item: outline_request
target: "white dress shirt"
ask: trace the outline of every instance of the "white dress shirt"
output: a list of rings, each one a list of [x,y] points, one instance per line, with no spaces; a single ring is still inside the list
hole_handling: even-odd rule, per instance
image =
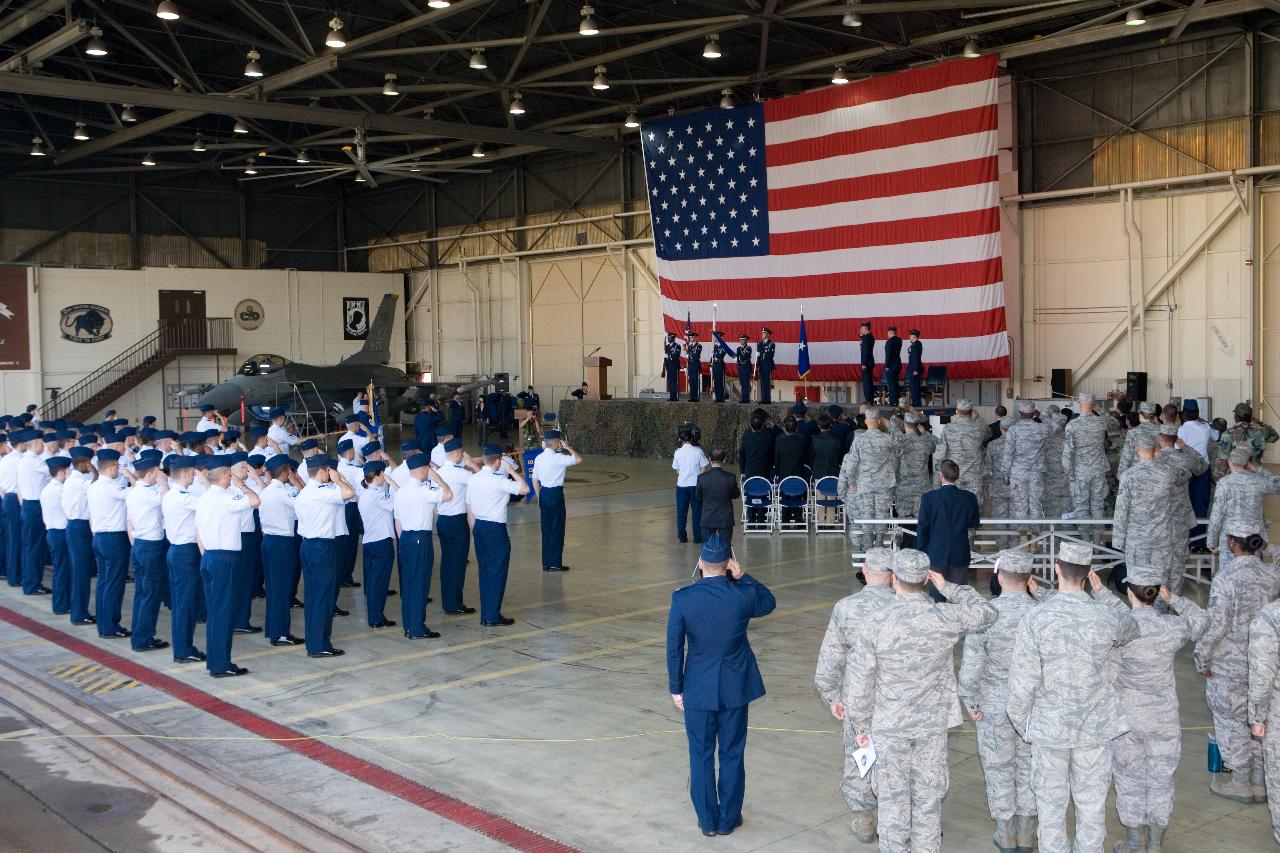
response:
[[[1207,462],[1208,458],[1208,448],[1211,430],[1210,425],[1202,420],[1189,421],[1181,425],[1178,432],[1178,438],[1182,440],[1185,445],[1197,451]]]
[[[164,527],[162,506],[163,492],[158,484],[148,484],[139,482],[129,489],[126,499],[128,519],[135,540],[158,541],[164,539]]]
[[[61,495],[63,514],[69,520],[88,520],[87,490],[93,479],[93,472],[80,473],[74,470],[69,470]]]
[[[24,501],[38,501],[44,486],[51,478],[44,455],[26,451],[18,463],[17,488],[19,498]]]
[[[503,464],[496,472],[487,466],[471,475],[467,487],[467,503],[475,519],[506,524],[510,496],[519,494],[521,484],[508,475],[505,460]]]
[[[535,459],[532,470],[533,478],[543,487],[563,487],[568,468],[578,464],[572,454],[556,452],[548,448],[543,450]]]
[[[18,474],[18,464],[21,458],[22,454],[16,450],[12,450],[0,459],[0,490],[7,494],[12,493],[17,495]]]
[[[197,424],[195,430],[197,432],[203,432],[212,429],[218,430],[220,432],[225,432],[225,429],[220,422],[206,415],[204,415]]]
[[[308,465],[307,459],[303,458],[300,462],[297,473],[299,477],[305,485],[309,480]]]
[[[270,535],[292,537],[295,533],[297,518],[295,508],[298,491],[295,487],[280,480],[272,480],[260,494],[261,502],[259,509],[259,517],[264,535]]]
[[[273,424],[268,429],[268,437],[278,445],[283,452],[288,452],[289,449],[301,442],[298,436],[290,433],[285,427]]]
[[[379,542],[385,539],[395,538],[394,519],[394,499],[388,485],[357,488],[358,505],[364,530],[362,538],[363,543]]]
[[[238,516],[241,533],[253,533],[256,528],[253,513],[251,511]],[[255,491],[251,484],[252,480],[246,480],[245,485],[241,487],[233,482],[228,488],[232,491],[238,491],[244,496],[247,504],[247,494],[251,491]]]
[[[677,487],[694,487],[697,483],[697,479],[703,468],[709,466],[709,460],[701,448],[685,442],[674,454],[672,468],[678,472]]]
[[[372,440],[362,432],[348,432],[340,436],[340,440],[351,440],[355,453],[357,459],[363,459],[363,448]]]
[[[442,443],[437,443],[432,449],[430,453],[430,461],[439,468],[443,467],[448,463],[447,454]]]
[[[162,511],[166,537],[171,545],[181,545],[194,544],[196,540],[195,516],[199,502],[200,496],[191,491],[189,487],[178,487],[171,484],[162,501]]]
[[[233,485],[226,488],[214,485],[209,487],[198,500],[195,517],[195,524],[202,545],[207,550],[241,551],[242,516],[251,514],[252,507],[245,495]]]
[[[464,515],[467,510],[467,501],[468,485],[473,474],[464,464],[445,461],[445,465],[439,469],[438,474],[451,489],[453,496],[452,501],[442,502],[439,508],[439,515],[446,516]]]
[[[346,526],[344,514],[344,502],[337,484],[311,481],[299,493],[295,502],[295,509],[298,520],[298,533],[305,538],[333,539],[346,533]]]
[[[421,481],[411,478],[407,484],[395,493],[394,508],[395,517],[404,532],[432,530],[435,510],[442,502],[443,490],[431,480]]]
[[[407,460],[401,462],[398,466],[387,472],[388,478],[395,482],[398,486],[403,487],[411,480]]]
[[[360,486],[363,479],[363,466],[353,461],[349,461],[345,459],[339,459],[337,466],[337,470],[348,482],[352,487],[356,489],[357,494],[351,498],[352,503],[358,501]]]
[[[87,488],[87,500],[90,528],[93,533],[106,532],[125,532],[127,527],[126,501],[129,491],[130,483],[126,477],[118,475],[114,478],[100,477]]]
[[[64,530],[67,525],[67,518],[62,508],[62,495],[64,487],[64,482],[52,478],[41,491],[40,500],[43,522],[46,530]]]

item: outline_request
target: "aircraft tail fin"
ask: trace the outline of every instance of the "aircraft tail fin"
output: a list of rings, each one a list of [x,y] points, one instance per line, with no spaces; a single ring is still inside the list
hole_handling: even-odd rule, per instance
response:
[[[369,329],[369,334],[361,350],[339,362],[343,365],[384,365],[391,361],[391,344],[396,302],[398,298],[396,294],[385,294],[378,309],[377,313]]]

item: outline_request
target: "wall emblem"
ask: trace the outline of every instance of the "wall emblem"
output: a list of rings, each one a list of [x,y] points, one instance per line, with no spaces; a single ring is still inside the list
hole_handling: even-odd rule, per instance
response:
[[[262,304],[257,299],[247,298],[238,302],[234,312],[234,321],[241,330],[252,331],[260,328],[265,319],[265,311]]]
[[[69,341],[80,343],[95,343],[103,341],[111,337],[113,323],[109,309],[101,305],[89,304],[77,304],[62,308],[59,327],[62,337]]]

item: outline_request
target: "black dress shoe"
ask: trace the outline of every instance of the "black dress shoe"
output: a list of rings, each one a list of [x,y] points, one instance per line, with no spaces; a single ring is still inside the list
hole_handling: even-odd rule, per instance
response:
[[[543,569],[544,572],[552,573],[559,572],[565,572],[569,571],[569,567],[565,566],[554,566],[548,567],[544,566]]]
[[[68,610],[54,610],[52,614],[60,616],[63,615],[67,615],[71,612]]]
[[[498,627],[514,625],[515,621],[513,618],[505,617],[501,617],[495,621],[490,621],[480,620],[483,627]]]
[[[696,538],[693,540],[695,544],[703,544],[704,540],[700,538]]]
[[[237,666],[233,664],[229,670],[211,673],[214,678],[222,678],[242,676],[249,673],[248,669],[243,667]]]
[[[272,638],[269,641],[272,646],[277,647],[293,646],[298,644],[300,641],[289,636],[282,636],[284,637]]]
[[[395,589],[390,589],[386,592],[388,597],[396,596],[398,593]]]
[[[433,639],[438,638],[442,635],[438,632],[428,629],[422,634],[411,634],[407,631],[404,632],[404,636],[408,639],[414,640],[421,639]]]
[[[164,649],[170,646],[169,642],[154,638],[147,643],[139,647],[132,649],[137,652],[143,652]]]
[[[36,588],[30,595],[48,595],[52,593],[51,589],[42,585]]]
[[[443,611],[448,615],[468,615],[476,613],[476,608],[470,607],[464,605],[462,608],[455,610],[449,610]]]
[[[737,828],[742,826],[743,822],[741,814],[732,828],[718,830],[718,835],[729,835]]]
[[[333,648],[316,653],[308,653],[308,657],[313,658],[324,658],[340,656],[345,654],[344,650]]]
[[[254,634],[262,632],[262,627],[250,625],[249,626],[233,628],[232,633],[235,634]]]
[[[376,628],[393,627],[397,624],[394,620],[383,619],[369,627]]]
[[[188,663],[203,662],[206,660],[206,656],[203,652],[197,651],[190,656],[176,657],[173,659],[175,663]]]
[[[337,607],[335,607],[333,611],[333,616],[346,616],[350,615],[350,611]]]
[[[687,544],[689,539],[685,538],[679,538],[678,541],[683,544]]]
[[[297,598],[293,598],[290,605],[290,609],[298,609],[304,607],[304,603]]]
[[[426,599],[426,603],[432,603],[434,600],[434,598],[430,596],[429,595]]]
[[[709,830],[703,829],[702,834],[706,837],[716,837],[719,833],[715,830]]]
[[[104,639],[113,638],[126,638],[131,636],[131,631],[123,628],[117,631],[109,633],[100,633],[99,636]]]
[[[348,580],[340,582],[340,587],[345,588],[360,588],[361,584],[352,580]]]
[[[78,620],[72,620],[72,624],[78,626],[83,626],[96,624],[96,620],[94,616],[90,615],[84,619]]]
[[[257,592],[252,595],[252,599],[258,600],[265,599],[265,592]]]

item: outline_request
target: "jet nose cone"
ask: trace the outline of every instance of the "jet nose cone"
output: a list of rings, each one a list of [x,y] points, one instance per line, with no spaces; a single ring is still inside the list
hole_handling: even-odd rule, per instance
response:
[[[197,402],[198,406],[211,405],[219,411],[238,408],[241,394],[239,389],[231,381],[214,387],[203,394]]]

